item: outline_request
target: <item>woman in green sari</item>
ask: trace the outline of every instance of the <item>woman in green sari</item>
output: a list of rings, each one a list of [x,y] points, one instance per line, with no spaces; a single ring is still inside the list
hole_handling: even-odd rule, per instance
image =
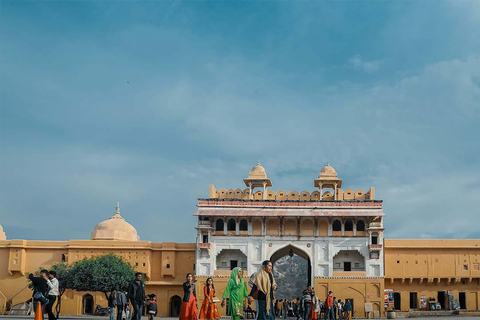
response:
[[[223,295],[223,299],[221,305],[223,308],[225,305],[225,299],[229,296],[229,303],[228,310],[232,320],[239,320],[241,316],[243,317],[244,300],[248,295],[246,285],[243,278],[243,270],[239,267],[237,267],[232,270],[230,279],[225,290]]]

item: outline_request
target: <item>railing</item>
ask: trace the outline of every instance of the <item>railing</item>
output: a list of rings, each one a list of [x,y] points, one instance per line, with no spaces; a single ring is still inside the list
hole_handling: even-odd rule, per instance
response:
[[[369,228],[382,228],[382,223],[380,222],[373,222],[369,223]]]
[[[382,248],[382,244],[371,244],[369,245],[368,246],[369,250],[372,251],[381,250]]]
[[[211,226],[211,222],[209,221],[198,221],[198,226],[205,226],[209,227]]]
[[[197,247],[203,249],[211,249],[212,245],[212,243],[197,243]]]

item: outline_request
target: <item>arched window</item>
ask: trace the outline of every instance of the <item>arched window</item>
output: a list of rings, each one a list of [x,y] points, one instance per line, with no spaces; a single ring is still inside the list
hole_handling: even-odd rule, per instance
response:
[[[236,231],[236,221],[234,219],[230,219],[229,221],[228,219],[227,230],[228,231]]]
[[[359,220],[357,223],[357,231],[365,231],[365,222],[363,220]]]
[[[339,220],[335,220],[333,223],[333,231],[341,231],[341,222]]]
[[[347,220],[345,223],[345,231],[353,231],[353,224],[352,220]]]
[[[218,231],[223,231],[224,229],[224,221],[222,219],[218,219],[216,222],[216,225],[215,230]]]
[[[242,231],[248,231],[248,224],[247,220],[244,219],[240,221],[239,230]]]

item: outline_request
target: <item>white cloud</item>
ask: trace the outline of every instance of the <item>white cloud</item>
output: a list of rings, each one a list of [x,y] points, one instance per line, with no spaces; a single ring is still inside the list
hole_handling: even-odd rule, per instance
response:
[[[379,60],[365,61],[359,56],[361,55],[355,55],[346,61],[346,66],[354,69],[362,71],[366,73],[373,73],[377,72],[383,63],[383,60]]]

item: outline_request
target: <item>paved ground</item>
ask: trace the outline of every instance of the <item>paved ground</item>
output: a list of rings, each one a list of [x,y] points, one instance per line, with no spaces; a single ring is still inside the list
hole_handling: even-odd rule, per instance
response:
[[[410,318],[408,319],[423,320],[444,320],[448,319],[457,320],[467,320],[480,319],[480,317],[471,317],[449,316],[444,316],[442,317],[420,317]],[[109,317],[91,316],[61,316],[60,320],[66,320],[70,319],[81,320],[79,319],[86,320],[109,320]],[[25,316],[20,316],[0,315],[0,319],[8,318],[13,319],[18,319],[33,320],[33,317]],[[161,320],[178,320],[178,318],[160,318],[158,317],[154,319]],[[147,317],[142,317],[142,320],[147,320]],[[289,318],[292,320],[295,318]],[[45,319],[48,320],[48,317]]]

